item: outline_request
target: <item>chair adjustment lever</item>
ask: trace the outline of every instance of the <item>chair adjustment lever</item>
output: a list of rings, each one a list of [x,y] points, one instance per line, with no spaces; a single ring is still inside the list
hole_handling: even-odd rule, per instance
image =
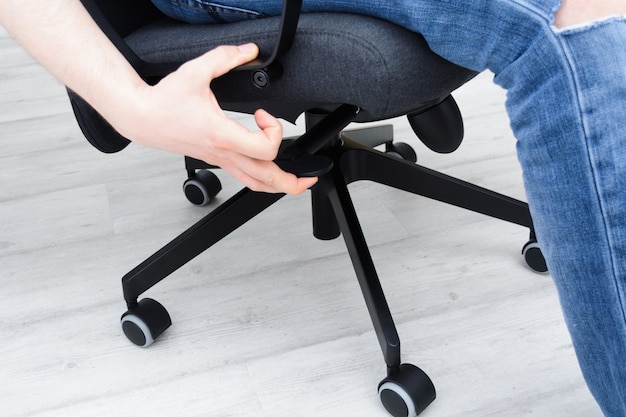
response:
[[[296,137],[283,139],[277,158],[273,161],[284,171],[289,172],[299,177],[314,177],[326,174],[332,169],[333,165],[332,159],[326,156],[320,155],[312,155],[306,152],[300,151],[295,144],[299,138]]]
[[[317,177],[325,174],[331,171],[333,167],[333,162],[331,158],[320,155],[303,154],[295,159],[281,159],[280,156],[274,161],[283,171],[291,173],[299,177]]]
[[[325,117],[296,140],[285,141],[275,162],[283,170],[301,177],[319,176],[329,172],[333,166],[333,160],[327,156],[316,154],[334,139],[339,138],[340,132],[355,119],[360,110],[357,106],[343,104]]]

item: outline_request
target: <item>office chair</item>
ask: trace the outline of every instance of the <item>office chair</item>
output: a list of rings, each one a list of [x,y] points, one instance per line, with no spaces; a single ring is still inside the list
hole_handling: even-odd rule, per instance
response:
[[[536,241],[528,204],[417,165],[415,153],[408,145],[394,142],[391,125],[345,131],[350,123],[378,121],[406,115],[416,135],[432,150],[443,153],[455,151],[463,137],[462,117],[450,93],[477,74],[454,65],[431,53],[421,36],[384,21],[368,17],[337,13],[300,14],[301,0],[284,0],[282,16],[220,25],[187,25],[164,17],[146,0],[81,0],[91,15],[142,77],[149,83],[155,83],[186,61],[222,44],[258,43],[261,51],[261,58],[214,81],[212,87],[223,109],[250,114],[260,107],[290,122],[305,114],[305,134],[284,140],[276,164],[300,176],[319,176],[319,181],[311,190],[314,236],[325,241],[343,236],[377,335],[388,372],[377,388],[381,403],[394,416],[417,416],[436,398],[435,388],[429,377],[419,367],[401,362],[400,341],[346,185],[355,181],[369,180],[530,228],[530,239],[522,251],[530,268],[544,273],[547,269]],[[128,308],[121,320],[124,333],[136,345],[147,347],[172,324],[168,312],[157,301],[146,298],[139,300],[141,294],[282,198],[282,194],[256,193],[245,187],[123,277],[123,294]],[[118,152],[129,143],[76,94],[68,92],[79,125],[88,140],[102,152]],[[184,184],[185,195],[194,204],[205,205],[222,187],[208,164],[186,157],[187,179]]]

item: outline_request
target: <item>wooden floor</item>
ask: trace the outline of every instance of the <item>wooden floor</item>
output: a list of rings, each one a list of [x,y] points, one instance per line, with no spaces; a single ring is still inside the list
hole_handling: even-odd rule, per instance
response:
[[[311,237],[309,196],[287,198],[186,266],[147,293],[167,307],[175,323],[151,348],[142,350],[129,343],[120,331],[119,318],[124,311],[120,277],[211,209],[191,207],[180,192],[185,175],[180,157],[134,146],[117,155],[102,155],[87,145],[75,123],[63,88],[0,32],[0,414],[5,417],[92,416],[177,416],[334,417],[387,415],[377,399],[376,387],[385,374],[384,362],[341,239],[324,243]],[[482,417],[489,416],[592,417],[601,415],[582,381],[550,276],[533,273],[525,266],[520,251],[528,236],[525,229],[362,181],[350,187],[402,339],[404,360],[422,367],[435,382],[439,397],[423,415],[427,417]],[[455,155],[436,155],[421,146],[404,120],[395,121],[397,138],[416,147],[422,164],[521,199],[525,195],[503,104],[504,94],[485,73],[461,89],[456,96],[466,119],[466,141]],[[224,188],[217,205],[240,187],[220,172]],[[301,128],[287,126],[287,133],[301,132]]]

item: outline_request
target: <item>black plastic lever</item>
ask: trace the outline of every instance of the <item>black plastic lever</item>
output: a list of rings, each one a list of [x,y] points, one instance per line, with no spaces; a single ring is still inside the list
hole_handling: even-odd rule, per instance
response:
[[[360,110],[358,107],[345,104],[340,106],[311,128],[298,139],[291,142],[280,151],[275,163],[281,167],[285,171],[290,172],[300,177],[310,177],[323,175],[331,170],[333,166],[332,160],[325,156],[315,154],[334,139],[338,137],[340,132],[355,119]]]

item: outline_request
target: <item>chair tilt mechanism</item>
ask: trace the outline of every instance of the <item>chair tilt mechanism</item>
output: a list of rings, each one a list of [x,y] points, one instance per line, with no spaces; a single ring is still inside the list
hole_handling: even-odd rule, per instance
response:
[[[400,341],[347,187],[352,181],[369,180],[530,228],[530,239],[522,251],[530,267],[541,272],[547,268],[536,242],[527,204],[417,165],[414,151],[406,144],[394,143],[391,125],[344,131],[351,122],[371,122],[406,115],[419,138],[432,150],[445,153],[455,151],[464,136],[461,115],[450,93],[476,75],[433,54],[421,36],[384,21],[368,17],[337,13],[300,14],[301,0],[284,0],[283,16],[218,25],[187,25],[161,16],[148,0],[81,0],[91,15],[143,78],[153,84],[185,62],[219,45],[255,42],[262,52],[260,59],[214,81],[212,87],[223,109],[251,114],[260,107],[290,122],[305,113],[305,133],[300,137],[285,140],[276,162],[284,169],[300,176],[319,176],[319,181],[311,190],[314,236],[326,240],[343,236],[385,359],[387,374],[377,389],[383,405],[394,416],[416,416],[435,399],[435,388],[429,377],[416,366],[401,363]],[[244,188],[123,277],[123,293],[128,309],[121,319],[124,333],[135,344],[148,347],[172,322],[163,305],[140,295],[282,198],[282,194],[257,193]],[[103,152],[118,152],[129,143],[76,94],[68,92],[80,127],[88,140]],[[204,206],[221,188],[219,181],[204,162],[185,158],[188,175],[184,188],[189,201]],[[383,152],[375,148],[385,144]]]

